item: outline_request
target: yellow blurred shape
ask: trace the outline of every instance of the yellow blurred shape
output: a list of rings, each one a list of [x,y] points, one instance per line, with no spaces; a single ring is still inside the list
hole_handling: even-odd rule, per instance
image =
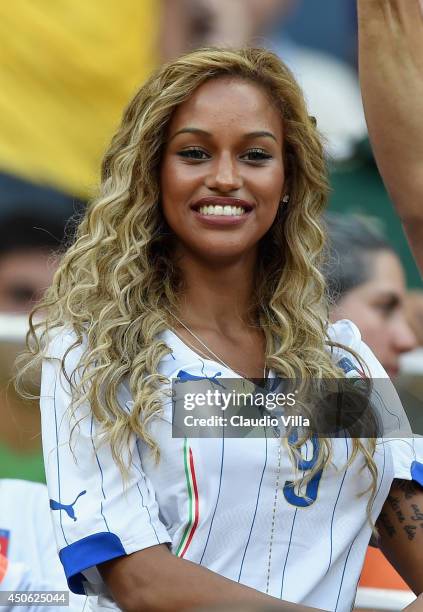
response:
[[[32,180],[49,183],[80,197],[88,197],[98,182],[101,157],[119,121],[123,108],[154,67],[157,58],[156,43],[158,32],[158,11],[160,4],[157,0],[105,0],[97,1],[75,0],[15,0],[15,2],[0,2],[0,171],[8,171]]]

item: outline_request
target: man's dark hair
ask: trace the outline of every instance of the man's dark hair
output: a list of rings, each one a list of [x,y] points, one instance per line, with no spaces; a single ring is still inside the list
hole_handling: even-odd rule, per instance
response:
[[[16,176],[0,173],[0,257],[8,252],[16,250],[41,249],[57,251],[64,247],[72,241],[75,228],[84,210],[84,202],[72,196],[50,186],[36,184]]]

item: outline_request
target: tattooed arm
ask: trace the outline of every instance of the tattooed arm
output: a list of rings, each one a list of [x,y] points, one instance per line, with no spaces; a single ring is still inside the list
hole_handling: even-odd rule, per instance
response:
[[[380,535],[379,546],[386,557],[400,574],[417,596],[423,592],[423,488],[414,481],[394,480],[388,497],[376,524]]]

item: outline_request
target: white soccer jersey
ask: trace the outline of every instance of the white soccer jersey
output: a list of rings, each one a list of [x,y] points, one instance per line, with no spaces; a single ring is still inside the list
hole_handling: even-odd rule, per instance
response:
[[[87,405],[79,408],[70,448],[69,387],[60,370],[60,361],[45,360],[42,376],[41,404],[44,454],[51,507],[60,557],[71,589],[80,593],[87,591],[108,594],[95,565],[161,543],[168,542],[174,554],[204,566],[226,577],[281,599],[338,612],[350,612],[371,531],[366,514],[367,495],[359,496],[371,483],[368,469],[361,470],[364,461],[359,457],[346,469],[352,446],[350,439],[333,439],[334,463],[313,478],[305,493],[288,485],[295,477],[291,462],[283,446],[279,470],[278,455],[281,441],[273,435],[261,438],[172,438],[172,404],[165,403],[162,416],[153,423],[152,432],[160,448],[161,458],[157,465],[144,441],[132,436],[130,442],[133,459],[125,489],[107,443],[100,443],[97,424]],[[423,446],[421,438],[379,440],[374,458],[378,469],[377,493],[372,512],[373,520],[378,516],[394,478],[414,479],[423,484]],[[221,364],[201,358],[169,329],[161,335],[173,352],[160,362],[160,372],[169,378],[182,380],[196,376],[215,380],[239,377]],[[365,361],[372,377],[388,377],[351,322],[341,321],[331,327],[331,337],[355,350]],[[50,355],[60,359],[75,339],[71,332],[63,332],[51,342]],[[304,462],[298,467],[305,472],[312,467],[316,449],[310,441],[303,450]],[[337,350],[333,359],[347,370],[356,368],[350,354]],[[131,409],[131,396],[126,385],[121,385],[118,402],[125,411]],[[69,374],[75,369],[83,348],[70,351],[65,363]],[[280,471],[270,565],[268,570],[276,479]],[[389,413],[402,417],[400,404],[393,405],[389,395]]]

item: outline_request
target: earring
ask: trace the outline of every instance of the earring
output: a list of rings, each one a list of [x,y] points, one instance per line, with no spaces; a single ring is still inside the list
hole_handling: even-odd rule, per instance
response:
[[[280,203],[281,204],[286,204],[288,203],[290,199],[290,195],[288,194],[286,194],[282,199]]]

